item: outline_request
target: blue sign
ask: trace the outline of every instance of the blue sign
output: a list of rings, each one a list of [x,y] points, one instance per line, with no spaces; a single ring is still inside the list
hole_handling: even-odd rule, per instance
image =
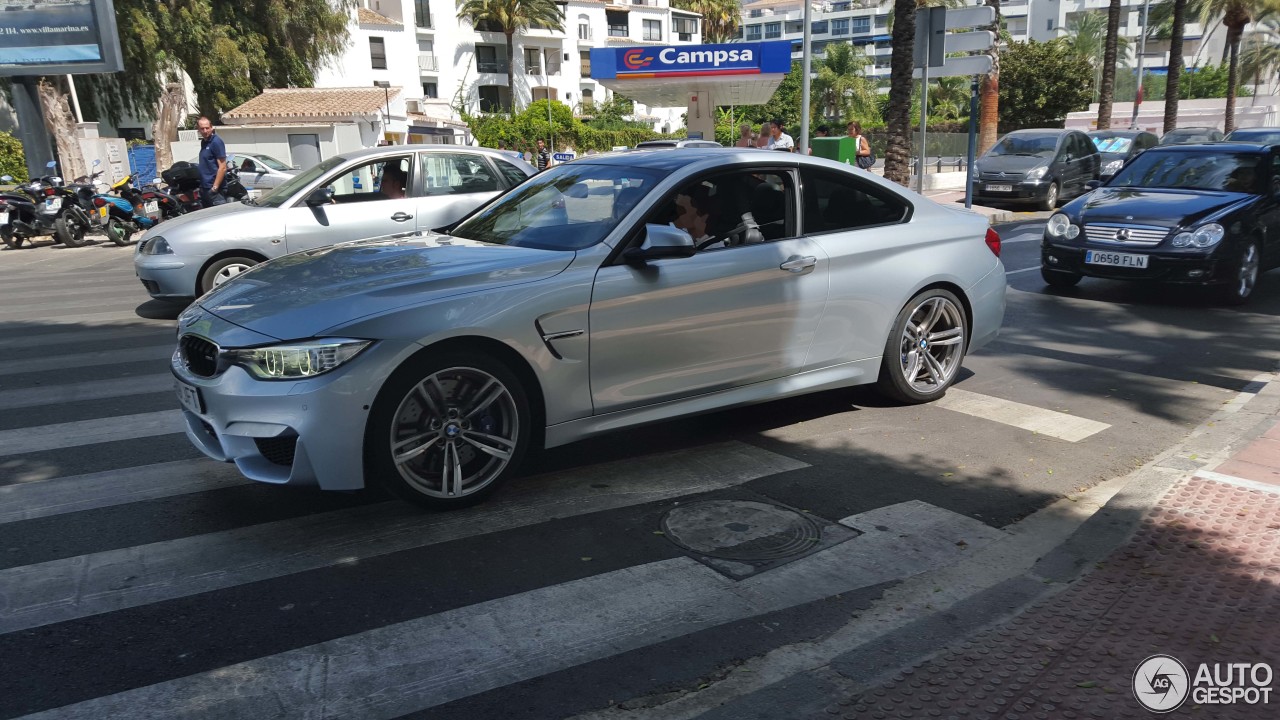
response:
[[[650,78],[787,73],[791,67],[791,43],[787,41],[706,45],[652,46],[621,48],[597,48],[591,50],[591,75],[592,79]]]
[[[572,160],[577,156],[573,153],[555,153],[552,158],[557,162],[567,162]]]

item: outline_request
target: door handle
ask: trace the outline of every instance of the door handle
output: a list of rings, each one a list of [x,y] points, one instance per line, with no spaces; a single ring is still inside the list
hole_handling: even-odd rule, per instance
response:
[[[817,261],[816,257],[810,256],[803,257],[795,256],[780,264],[780,269],[794,273],[802,273],[812,268],[816,265]]]
[[[392,215],[390,219],[397,222],[404,222],[412,219],[414,217],[412,215],[402,212],[398,212]]]

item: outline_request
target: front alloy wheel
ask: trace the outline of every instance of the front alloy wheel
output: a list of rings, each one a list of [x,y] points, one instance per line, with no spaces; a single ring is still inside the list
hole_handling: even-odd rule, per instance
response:
[[[1230,282],[1222,288],[1222,300],[1228,304],[1238,305],[1243,304],[1250,298],[1257,282],[1260,270],[1260,255],[1257,244],[1253,242],[1249,242],[1240,253],[1237,272]]]
[[[470,504],[481,499],[515,471],[527,447],[532,428],[526,396],[518,378],[502,364],[477,353],[450,353],[408,372],[397,372],[384,388],[375,407],[365,447],[372,451],[372,470],[397,496],[428,507],[447,508]]]
[[[933,289],[921,293],[913,298],[898,315],[886,345],[879,380],[880,390],[894,400],[909,404],[928,402],[941,397],[957,376],[967,345],[967,319],[959,301],[954,294],[942,289]]]
[[[1040,209],[1047,211],[1052,211],[1057,207],[1059,192],[1058,183],[1055,181],[1050,183],[1044,199],[1040,205]]]

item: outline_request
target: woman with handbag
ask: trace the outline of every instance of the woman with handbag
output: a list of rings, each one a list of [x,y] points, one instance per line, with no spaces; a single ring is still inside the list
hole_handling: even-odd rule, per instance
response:
[[[871,149],[868,138],[863,134],[862,128],[859,122],[855,120],[850,122],[847,127],[847,136],[855,138],[857,144],[856,157],[856,162],[858,168],[865,169],[869,169],[874,165],[875,157]]]

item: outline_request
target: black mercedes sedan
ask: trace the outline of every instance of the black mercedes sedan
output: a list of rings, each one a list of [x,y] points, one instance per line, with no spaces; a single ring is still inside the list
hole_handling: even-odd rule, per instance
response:
[[[1050,218],[1043,237],[1041,270],[1044,281],[1054,287],[1070,287],[1087,277],[1217,286],[1225,302],[1241,304],[1251,296],[1260,272],[1280,264],[1280,146],[1246,143],[1215,143],[1211,144],[1158,146],[1147,150],[1124,167],[1107,184],[1071,202]]]

